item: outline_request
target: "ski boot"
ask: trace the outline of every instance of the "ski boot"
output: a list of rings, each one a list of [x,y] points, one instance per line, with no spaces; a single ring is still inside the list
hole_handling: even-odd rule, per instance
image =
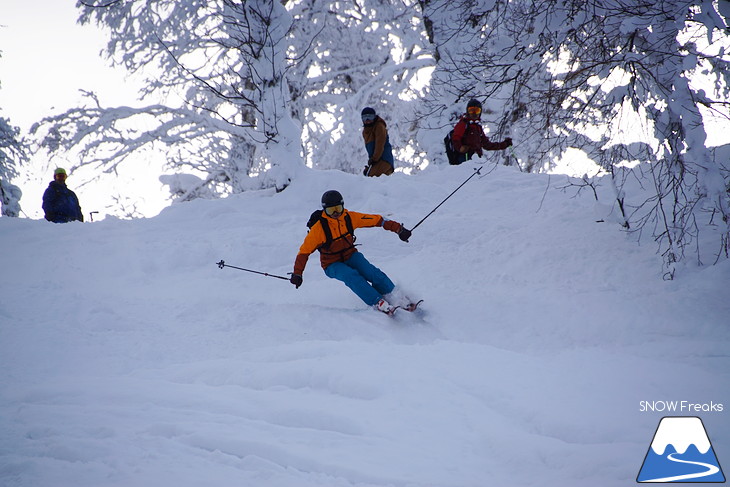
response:
[[[382,298],[372,307],[376,310],[386,314],[389,316],[393,316],[398,307],[393,306],[389,303],[383,298]]]

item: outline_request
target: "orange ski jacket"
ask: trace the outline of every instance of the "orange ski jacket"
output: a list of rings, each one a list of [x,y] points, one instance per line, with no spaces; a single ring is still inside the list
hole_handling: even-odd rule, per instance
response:
[[[354,229],[381,226],[385,229],[397,233],[402,227],[400,223],[391,220],[387,220],[380,215],[354,212],[346,210],[337,218],[333,218],[322,212],[323,218],[318,221],[311,227],[300,248],[294,264],[293,274],[302,275],[310,255],[318,249],[320,253],[320,262],[324,270],[332,263],[345,261],[357,251],[354,244],[355,240]],[[332,238],[328,245],[327,238],[321,226],[323,222],[327,222]],[[345,214],[350,216],[353,232],[349,232],[345,219]]]

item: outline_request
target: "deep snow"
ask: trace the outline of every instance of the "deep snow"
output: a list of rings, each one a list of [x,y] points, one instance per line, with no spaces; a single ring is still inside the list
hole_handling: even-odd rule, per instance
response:
[[[416,175],[369,179],[336,171],[306,171],[285,192],[249,192],[222,200],[178,204],[151,219],[58,225],[26,219],[0,219],[0,370],[0,485],[36,487],[163,486],[336,486],[462,487],[481,486],[632,486],[661,416],[700,415],[722,465],[730,465],[730,449],[729,262],[702,268],[682,267],[674,281],[662,281],[661,261],[651,241],[638,246],[589,195],[558,191],[565,178],[522,174],[511,168],[484,166],[484,175],[469,182],[416,230],[409,244],[378,228],[357,231],[360,250],[411,295],[424,298],[423,313],[389,318],[366,308],[345,286],[325,277],[314,254],[299,290],[284,281],[215,266],[216,261],[282,275],[289,273],[309,216],[325,189],[340,189],[352,211],[380,213],[411,227],[472,173],[472,165],[431,168]],[[642,412],[642,400],[724,404],[723,412]]]

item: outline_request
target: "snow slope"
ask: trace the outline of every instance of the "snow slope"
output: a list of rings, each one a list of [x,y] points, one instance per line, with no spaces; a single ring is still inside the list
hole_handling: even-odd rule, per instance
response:
[[[721,464],[730,465],[730,396],[729,261],[710,268],[681,268],[675,281],[662,281],[660,261],[652,244],[638,246],[612,223],[597,223],[593,195],[563,193],[557,176],[521,174],[510,168],[487,166],[416,230],[409,244],[380,229],[359,229],[360,250],[412,295],[425,298],[422,315],[400,314],[394,320],[368,309],[341,283],[326,278],[313,255],[299,291],[285,281],[214,266],[222,258],[229,264],[286,275],[305,234],[305,222],[325,189],[340,189],[350,210],[380,213],[411,227],[472,173],[472,166],[432,167],[418,175],[368,179],[335,171],[307,171],[284,192],[252,192],[216,201],[197,201],[172,206],[154,219],[58,225],[24,219],[0,219],[0,369],[0,485],[29,487],[358,486],[438,487],[505,486],[623,486],[633,484],[662,412],[640,412],[640,401],[677,400],[724,403],[726,411],[701,414]]]

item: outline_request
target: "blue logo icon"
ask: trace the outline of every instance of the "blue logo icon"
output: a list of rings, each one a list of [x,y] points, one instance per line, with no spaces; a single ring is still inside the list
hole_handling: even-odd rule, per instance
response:
[[[660,421],[637,478],[637,482],[644,483],[694,482],[699,483],[722,483],[726,480],[701,419],[697,417],[664,417]]]

